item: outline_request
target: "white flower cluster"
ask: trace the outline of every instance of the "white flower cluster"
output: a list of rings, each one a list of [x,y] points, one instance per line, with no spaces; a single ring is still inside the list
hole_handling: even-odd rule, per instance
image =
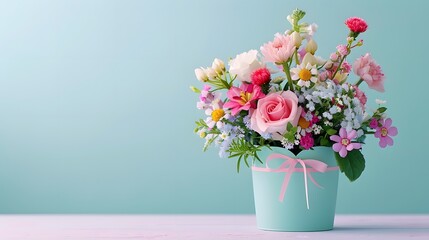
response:
[[[305,106],[309,111],[304,118],[309,121],[312,114],[309,112],[320,111],[315,114],[322,117],[322,123],[326,126],[332,127],[334,124],[338,124],[350,131],[353,129],[359,129],[364,119],[364,112],[358,99],[354,97],[353,89],[347,84],[337,85],[332,80],[326,80],[325,82],[319,83],[313,88],[308,89],[303,87],[300,91],[296,91],[296,93],[299,97],[299,102],[306,105]],[[312,127],[315,134],[319,134],[322,129],[320,126],[315,125]],[[337,119],[344,119],[339,123],[334,123],[334,116],[340,114],[343,116]]]

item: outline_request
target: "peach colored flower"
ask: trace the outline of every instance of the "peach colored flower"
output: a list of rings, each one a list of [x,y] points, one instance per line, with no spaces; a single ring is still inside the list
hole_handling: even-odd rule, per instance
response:
[[[366,53],[365,55],[359,58],[354,62],[353,66],[353,70],[356,75],[357,75],[367,83],[369,87],[380,92],[384,92],[384,80],[385,78],[380,66],[374,61],[369,53]]]
[[[291,91],[285,91],[281,92],[276,92],[268,94],[267,96],[259,100],[256,108],[253,112],[251,116],[251,129],[252,129],[262,135],[268,134],[272,134],[273,139],[279,140],[282,139],[282,136],[286,131],[287,124],[290,123],[294,126],[296,126],[300,117],[302,109],[298,105],[298,99],[296,95]]]
[[[267,43],[262,46],[261,46],[260,50],[263,55],[266,62],[281,63],[286,62],[292,55],[294,53],[295,47],[294,43],[289,35],[283,35],[279,33],[277,33],[273,41]]]

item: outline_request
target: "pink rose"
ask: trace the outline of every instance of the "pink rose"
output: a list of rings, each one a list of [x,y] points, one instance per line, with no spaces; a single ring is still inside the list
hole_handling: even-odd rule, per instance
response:
[[[376,90],[380,92],[384,92],[384,80],[385,78],[380,66],[374,61],[369,53],[366,53],[365,55],[357,59],[353,65],[353,70],[355,73],[357,75],[367,83],[369,87]]]
[[[272,134],[272,138],[277,140],[281,140],[283,135],[286,131],[287,124],[290,123],[294,126],[296,126],[298,122],[302,109],[298,105],[298,98],[293,92],[289,91],[285,91],[281,92],[277,92],[268,94],[267,96],[259,100],[256,108],[253,112],[251,118],[251,129],[252,129],[262,135],[268,134]]]

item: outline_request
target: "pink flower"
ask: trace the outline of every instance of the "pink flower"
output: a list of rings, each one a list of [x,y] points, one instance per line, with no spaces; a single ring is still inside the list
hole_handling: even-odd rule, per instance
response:
[[[342,64],[342,68],[343,72],[348,73],[351,71],[352,66],[346,61],[345,60]]]
[[[314,114],[311,115],[313,116],[311,120],[311,124],[315,124],[319,122],[320,120],[318,116]]]
[[[384,80],[385,78],[380,66],[374,61],[369,53],[366,53],[365,55],[359,58],[354,62],[353,66],[353,70],[355,73],[357,75],[367,83],[369,87],[376,90],[380,92],[384,92]]]
[[[262,85],[270,81],[271,75],[268,69],[266,68],[262,68],[255,70],[251,75],[251,79],[253,84],[258,85]]]
[[[326,80],[329,76],[329,75],[328,71],[322,71],[324,72],[319,72],[319,76],[318,76],[320,81],[322,81],[322,82]]]
[[[200,100],[201,101],[197,102],[197,108],[203,110],[205,110],[211,107],[212,102],[220,98],[220,96],[219,92],[210,92],[211,87],[209,85],[205,85],[200,94]]]
[[[332,147],[334,151],[339,153],[339,155],[343,158],[347,156],[348,151],[352,151],[354,149],[358,149],[362,148],[360,143],[355,143],[351,142],[357,135],[357,134],[356,130],[351,130],[349,133],[345,128],[341,128],[339,132],[339,135],[334,135],[330,136],[330,140],[334,141],[335,142]]]
[[[358,86],[353,86],[353,88],[355,91],[355,92],[354,96],[360,101],[362,109],[365,109],[365,106],[367,102],[367,98],[364,92],[359,89]]]
[[[282,139],[282,136],[286,131],[287,124],[290,123],[294,126],[296,126],[300,117],[301,111],[301,107],[298,106],[298,99],[294,92],[287,90],[289,91],[276,92],[268,94],[265,98],[260,99],[257,104],[257,108],[253,112],[251,116],[251,129],[252,129],[262,135],[269,133],[273,134],[273,139],[280,140]]]
[[[298,50],[298,53],[300,61],[302,61],[307,52],[306,52],[305,48],[300,49],[302,50]]]
[[[395,136],[399,133],[396,127],[392,127],[392,120],[389,118],[385,119],[387,120],[381,119],[379,121],[381,125],[381,127],[377,126],[376,131],[374,135],[375,137],[380,139],[379,144],[380,148],[384,148],[388,145],[393,147],[393,140],[390,136]]]
[[[227,94],[229,101],[224,104],[224,107],[232,109],[231,113],[234,116],[242,110],[248,110],[256,107],[256,100],[264,97],[266,95],[262,91],[261,87],[257,85],[243,83],[240,88],[236,87],[232,87],[228,90]]]
[[[369,127],[373,129],[376,129],[377,128],[379,123],[377,119],[376,118],[372,118],[369,124]]]
[[[331,53],[330,58],[330,60],[334,61],[334,62],[338,60],[338,54],[336,53]]]
[[[209,93],[210,94],[209,90],[212,88],[208,85],[204,85],[204,86],[201,92],[200,96],[200,100],[204,102],[206,101],[208,97],[210,97]]]
[[[261,53],[264,55],[264,59],[266,62],[281,63],[285,62],[291,57],[294,52],[295,48],[295,46],[290,36],[288,35],[284,35],[277,33],[275,36],[274,40],[263,45],[260,49]]]
[[[300,145],[306,150],[307,150],[314,146],[314,140],[311,133],[307,133],[306,135],[301,137],[300,141]]]
[[[357,17],[349,17],[345,22],[345,23],[350,30],[351,31],[357,33],[361,33],[366,31],[368,26],[366,22],[362,19]]]
[[[338,45],[337,48],[338,54],[339,52],[341,56],[345,56],[348,55],[349,51],[346,45]]]

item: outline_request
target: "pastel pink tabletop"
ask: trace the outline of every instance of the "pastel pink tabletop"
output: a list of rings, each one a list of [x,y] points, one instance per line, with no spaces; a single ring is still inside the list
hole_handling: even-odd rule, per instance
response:
[[[429,215],[337,215],[335,222],[335,230],[323,232],[273,232],[258,230],[256,226],[256,220],[254,215],[0,215],[0,239],[11,240],[40,239],[46,240],[77,239],[81,240],[92,239],[134,239],[179,240],[184,239],[188,240],[233,239],[316,239],[320,240],[327,239],[331,240],[340,239],[357,239],[361,240],[370,239],[424,239],[429,240]]]

